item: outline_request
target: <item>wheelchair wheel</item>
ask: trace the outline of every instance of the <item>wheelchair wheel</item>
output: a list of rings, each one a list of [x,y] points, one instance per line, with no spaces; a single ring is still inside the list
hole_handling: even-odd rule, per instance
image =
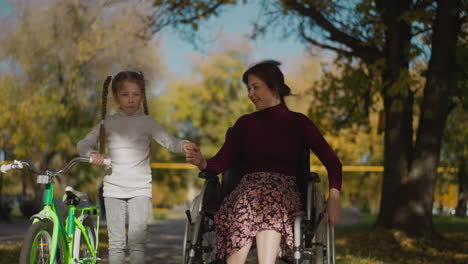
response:
[[[213,217],[200,214],[201,219],[197,219],[194,223],[190,224],[188,220],[186,223],[184,236],[183,253],[182,257],[183,259],[183,264],[204,264],[217,263],[217,257],[216,238],[214,226],[214,222]],[[192,242],[195,237],[196,243]],[[198,235],[196,233],[198,229]]]
[[[187,264],[202,263],[200,257],[198,244],[196,242],[198,238],[200,230],[200,220],[202,216],[201,211],[201,207],[202,195],[197,195],[191,202],[189,208],[190,220],[187,219],[185,227],[183,249],[182,255],[183,259],[183,264]],[[189,256],[192,255],[192,257]]]
[[[183,264],[187,264],[188,262],[188,257],[189,255],[188,248],[190,245],[191,229],[191,225],[189,221],[187,220],[185,224],[184,237],[182,248],[182,262]]]
[[[316,230],[315,241],[316,245],[314,255],[314,262],[312,263],[318,264],[322,264],[326,263],[325,259],[327,247],[327,232],[328,224],[324,216]],[[326,208],[325,202],[324,195],[322,191],[317,190],[316,194],[314,196],[314,207],[316,208],[314,217],[315,221],[318,221],[320,217],[320,214],[325,212],[325,206]]]
[[[216,239],[213,215],[204,211],[204,210],[199,211],[202,196],[197,196],[192,202],[190,206],[191,222],[187,219],[185,226],[182,256],[182,264],[203,264],[216,263],[217,248],[216,247]]]
[[[201,231],[201,239],[200,243],[203,249],[202,254],[203,263],[215,263],[217,260],[216,256],[217,258],[216,236],[214,224],[214,218],[211,216],[205,216],[202,222],[203,224]]]

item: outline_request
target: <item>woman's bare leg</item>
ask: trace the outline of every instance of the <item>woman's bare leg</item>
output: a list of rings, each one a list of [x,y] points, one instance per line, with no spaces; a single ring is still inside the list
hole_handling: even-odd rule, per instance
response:
[[[252,243],[250,243],[246,245],[238,251],[232,255],[227,258],[227,264],[244,264],[247,258],[249,252],[252,245]]]
[[[278,231],[272,230],[265,230],[258,233],[256,237],[257,252],[258,260],[258,264],[274,264],[277,258],[281,240],[281,235]]]

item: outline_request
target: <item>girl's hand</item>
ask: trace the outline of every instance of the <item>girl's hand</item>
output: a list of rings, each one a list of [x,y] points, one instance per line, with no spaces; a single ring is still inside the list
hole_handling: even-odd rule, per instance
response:
[[[92,152],[94,153],[91,153],[90,157],[90,161],[92,164],[99,165],[103,165],[104,160],[104,156],[101,154],[97,152]]]
[[[199,147],[192,143],[193,145],[186,154],[186,161],[196,166],[201,170],[204,170],[206,167],[207,166],[206,161],[203,157]]]
[[[198,148],[195,143],[189,142],[183,142],[183,150],[185,154],[187,154]]]
[[[340,218],[341,214],[340,195],[340,191],[334,188],[330,189],[330,192],[327,203],[327,217],[332,227],[339,223]]]

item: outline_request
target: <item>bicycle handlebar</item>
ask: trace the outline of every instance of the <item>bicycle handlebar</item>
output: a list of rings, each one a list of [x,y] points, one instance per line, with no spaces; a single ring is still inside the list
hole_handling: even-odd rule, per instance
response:
[[[30,161],[26,160],[16,160],[12,163],[3,165],[0,168],[1,173],[5,173],[11,170],[16,169],[20,169],[24,167],[25,164],[30,170],[36,174],[44,174],[53,176],[62,174],[67,171],[72,167],[78,162],[86,162],[91,163],[91,162],[90,158],[78,157],[73,159],[60,170],[55,172],[53,171],[40,172]],[[111,158],[108,158],[104,159],[104,165],[110,166],[111,162]]]
[[[9,164],[2,165],[0,168],[0,172],[5,173],[9,171],[9,170],[23,168],[23,163],[22,165],[21,161],[14,160],[14,162]]]

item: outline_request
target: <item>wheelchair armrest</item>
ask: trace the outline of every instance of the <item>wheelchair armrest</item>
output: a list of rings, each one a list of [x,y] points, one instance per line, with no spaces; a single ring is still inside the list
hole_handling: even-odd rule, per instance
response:
[[[217,174],[216,174],[209,172],[205,171],[201,171],[198,175],[198,177],[206,180],[211,179],[217,178]]]
[[[318,174],[319,173],[314,172],[310,172],[305,178],[306,183],[312,182],[316,183],[320,182],[320,178]]]

